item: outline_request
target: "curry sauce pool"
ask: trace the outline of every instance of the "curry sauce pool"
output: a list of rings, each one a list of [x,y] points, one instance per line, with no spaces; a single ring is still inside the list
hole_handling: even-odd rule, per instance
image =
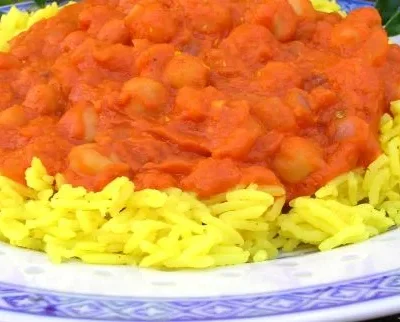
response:
[[[207,193],[200,199],[193,193],[176,188],[152,189],[139,184],[139,190],[128,177],[119,177],[107,184],[108,179],[100,182],[105,187],[97,192],[68,184],[71,179],[71,173],[56,174],[56,169],[50,168],[48,173],[40,160],[48,163],[48,157],[40,150],[29,151],[31,166],[25,171],[26,187],[3,176],[0,181],[0,238],[14,245],[47,252],[53,262],[60,262],[74,257],[88,263],[107,264],[132,264],[144,267],[169,268],[201,268],[275,259],[279,250],[290,251],[302,244],[312,244],[324,251],[345,244],[359,242],[383,232],[399,222],[400,191],[397,183],[399,174],[399,119],[397,115],[399,102],[392,103],[393,117],[388,114],[383,115],[381,126],[381,145],[384,153],[364,171],[360,170],[341,175],[316,192],[317,198],[301,197],[291,201],[292,210],[287,214],[280,214],[287,198],[284,189],[271,179],[271,172],[263,176],[270,179],[258,185],[242,181],[236,189],[226,185],[227,192],[215,191],[210,198]],[[337,9],[332,2],[325,2],[328,12]],[[289,30],[275,30],[280,37],[287,37]],[[257,182],[257,170],[246,174]],[[83,107],[73,109],[69,116],[76,116]],[[175,161],[172,166],[179,169],[186,165]],[[319,91],[324,99],[330,99],[330,93]],[[314,1],[315,5],[322,10],[323,1]],[[217,100],[213,107],[220,108],[223,100]],[[84,114],[83,121],[90,119],[94,114]],[[187,141],[185,147],[194,147],[193,141]],[[183,52],[177,51],[172,54],[179,58]],[[36,132],[34,125],[24,130]],[[196,90],[190,90],[185,94],[196,95]],[[79,125],[72,134],[79,136]],[[129,82],[128,87],[137,86],[137,82]],[[22,109],[14,107],[11,111],[19,113]],[[302,121],[308,120],[303,115],[298,114]],[[10,15],[18,16],[18,11],[13,11]],[[179,79],[175,79],[174,84],[179,87]],[[378,151],[373,144],[370,151]],[[110,162],[100,158],[100,163]],[[336,173],[344,173],[342,168]],[[318,166],[318,161],[311,166]]]

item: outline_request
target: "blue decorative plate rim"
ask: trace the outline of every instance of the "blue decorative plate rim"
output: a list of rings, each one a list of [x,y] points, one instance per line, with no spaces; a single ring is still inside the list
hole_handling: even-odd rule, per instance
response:
[[[374,4],[374,2],[363,0],[337,0],[337,1],[343,9],[343,10],[348,11],[361,7],[366,6],[373,6]]]
[[[12,6],[16,6],[19,9],[23,11],[26,11],[30,9],[35,5],[34,1],[23,1],[25,2],[20,2],[15,4],[9,5],[0,6],[0,12],[4,13],[8,12],[11,8]]]
[[[275,292],[257,294],[194,298],[161,298],[111,297],[95,295],[77,294],[57,292],[32,288],[4,283],[0,283],[0,311],[4,311],[41,316],[73,319],[83,319],[97,321],[133,321],[137,322],[152,321],[178,321],[182,322],[234,320],[280,316],[296,313],[302,313],[324,309],[341,308],[346,306],[397,297],[400,303],[400,268],[396,270],[339,282]]]
[[[294,289],[289,289],[284,291],[231,296],[188,298],[162,298],[110,297],[97,295],[66,293],[32,288],[6,283],[0,283],[0,311],[28,314],[34,316],[65,318],[76,320],[81,319],[99,321],[133,321],[137,322],[152,321],[214,321],[270,317],[298,313],[312,312],[325,309],[345,307],[356,304],[398,297],[400,302],[400,269],[338,282]],[[362,6],[371,6],[372,3],[361,0],[352,1],[348,0],[339,0],[340,5],[347,11]],[[15,5],[21,10],[29,10],[34,5],[34,1],[26,1]],[[0,6],[0,12],[7,12],[12,6]]]

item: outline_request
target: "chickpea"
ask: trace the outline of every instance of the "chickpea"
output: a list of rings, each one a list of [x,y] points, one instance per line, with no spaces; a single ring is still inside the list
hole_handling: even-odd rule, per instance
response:
[[[113,44],[103,48],[95,49],[93,52],[93,56],[96,61],[100,66],[109,70],[124,73],[131,75],[135,73],[135,51],[132,47],[124,45],[117,43],[119,44]]]
[[[167,64],[174,56],[175,49],[173,45],[169,44],[155,44],[140,53],[136,60],[135,65],[137,70],[140,74],[140,76],[153,78],[154,79],[162,79],[162,72]]]
[[[230,9],[229,7],[215,2],[211,2],[203,3],[196,1],[196,11],[189,7],[185,9],[189,15],[192,25],[195,30],[201,33],[207,34],[211,34],[222,33],[229,30],[232,24],[232,19]]]
[[[30,88],[22,105],[30,109],[35,113],[42,115],[52,114],[58,110],[59,106],[60,97],[59,93],[55,88],[50,85],[46,84],[40,84]]]
[[[76,48],[81,44],[87,39],[87,33],[81,30],[79,30],[71,33],[67,36],[64,39],[61,43],[61,47],[64,52],[68,52]]]
[[[287,0],[288,2],[292,7],[295,12],[298,16],[312,20],[315,20],[317,16],[316,12],[310,0]]]
[[[27,124],[28,120],[25,114],[23,107],[19,105],[15,105],[13,106],[8,108],[0,112],[0,125],[5,126],[12,126],[10,127],[16,126],[14,127],[22,126],[26,124]]]
[[[298,18],[292,7],[288,3],[287,1],[277,0],[271,0],[267,2],[259,5],[255,9],[247,20],[262,25],[271,30],[275,37],[280,41],[286,41],[291,40],[294,36],[296,32],[297,22],[298,24]]]
[[[69,168],[75,172],[79,174],[86,175],[95,175],[104,170],[108,166],[112,164],[112,161],[107,157],[98,152],[96,144],[85,144],[78,146],[74,147],[70,152],[68,156],[69,162]]]
[[[368,139],[371,132],[371,129],[368,123],[362,119],[356,116],[349,116],[335,122],[330,128],[330,133],[335,142],[351,142],[356,144],[363,148],[366,143]]]
[[[360,55],[363,57],[373,65],[378,66],[382,65],[386,61],[387,55],[388,57],[390,47],[387,34],[386,34],[385,30],[379,27],[374,29],[360,50]]]
[[[61,133],[65,134],[69,139],[78,140],[82,140],[86,142],[92,142],[96,134],[97,127],[98,121],[98,116],[93,106],[87,103],[81,103],[77,104],[68,110],[61,118],[58,124],[58,127]]]
[[[302,79],[300,74],[297,70],[296,67],[289,63],[271,61],[264,66],[258,73],[260,85],[267,90],[274,92],[282,92],[286,91],[291,88],[296,87],[300,87],[302,83]]]
[[[347,17],[346,18],[347,21],[357,23],[363,23],[369,26],[370,27],[381,27],[382,21],[382,19],[379,13],[376,9],[372,8],[364,7],[366,8],[360,8],[350,11]]]
[[[176,88],[181,88],[185,86],[198,87],[202,88],[208,85],[209,79],[209,68],[204,64],[202,60],[196,57],[190,55],[184,54],[180,54],[182,55],[175,56],[167,65],[164,72],[164,78],[167,83]]]
[[[97,36],[98,39],[109,43],[117,43],[128,44],[130,40],[130,37],[129,32],[125,25],[124,21],[120,19],[115,19],[108,21],[100,30]]]
[[[296,119],[301,125],[305,125],[313,123],[315,117],[314,113],[316,109],[316,107],[312,98],[307,92],[297,88],[292,88],[294,89],[289,90],[285,97],[285,101],[286,105],[290,107]]]
[[[334,26],[331,35],[331,46],[341,51],[350,50],[357,47],[361,43],[367,38],[369,33],[369,29],[366,25],[362,24],[351,24],[346,21],[344,21]]]
[[[96,35],[106,22],[115,17],[115,9],[108,6],[100,5],[91,5],[93,6],[88,6],[81,11],[78,15],[78,21],[80,29],[87,30],[88,34],[93,36]]]
[[[204,100],[204,94],[200,90],[189,87],[184,87],[178,90],[175,102],[175,107],[176,111],[183,119],[187,119],[197,121],[205,120],[204,119],[206,116],[206,106]]]
[[[157,112],[161,110],[166,104],[168,100],[168,93],[166,89],[163,84],[159,82],[149,78],[143,77],[135,77],[124,83],[121,91],[120,98],[120,103],[124,105],[128,105],[128,110],[132,110],[132,112]]]
[[[288,183],[297,183],[305,179],[308,175],[324,166],[325,163],[323,158],[323,154],[320,148],[310,140],[300,137],[290,137],[283,140],[280,148],[273,161],[273,167],[281,178]]]
[[[249,24],[242,24],[232,30],[231,34],[221,44],[227,54],[231,55],[238,52],[240,60],[251,65],[268,62],[276,51],[278,43],[270,31],[265,27],[259,24]],[[232,51],[231,47],[235,47],[235,51]]]
[[[253,116],[254,114],[264,127],[269,130],[277,129],[287,131],[295,130],[297,126],[295,117],[293,112],[289,106],[283,103],[281,99],[277,97],[273,97],[259,101],[251,109]]]
[[[336,103],[338,99],[337,94],[333,91],[322,86],[319,86],[311,90],[311,98],[313,102],[314,100],[316,110],[320,110],[328,107]]]
[[[131,39],[147,39],[156,43],[164,43],[168,42],[173,38],[177,31],[177,25],[172,13],[161,5],[156,3],[149,4],[136,4],[125,19],[125,23],[131,34]]]
[[[276,38],[280,41],[288,41],[293,39],[295,35],[296,31],[297,23],[297,18],[295,13],[291,6],[287,5],[287,1],[279,1],[280,5],[277,10],[272,20],[272,31]]]

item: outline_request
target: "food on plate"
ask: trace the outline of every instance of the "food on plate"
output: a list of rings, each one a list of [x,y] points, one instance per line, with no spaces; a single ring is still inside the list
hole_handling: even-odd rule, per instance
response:
[[[160,268],[202,268],[276,259],[279,252],[312,247],[326,250],[368,239],[400,223],[400,112],[400,48],[389,44],[378,12],[371,8],[358,9],[345,16],[333,1],[282,0],[240,2],[221,0],[205,3],[189,0],[125,0],[115,1],[86,0],[60,9],[54,4],[29,15],[13,9],[0,20],[0,51],[0,239],[16,246],[45,251],[54,263],[75,258],[93,264],[128,264]]]

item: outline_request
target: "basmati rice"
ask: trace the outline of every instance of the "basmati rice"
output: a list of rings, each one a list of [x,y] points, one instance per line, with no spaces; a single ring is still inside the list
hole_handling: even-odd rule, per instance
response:
[[[8,13],[1,16],[0,21],[0,51],[8,51],[9,47],[8,42],[14,37],[30,28],[34,24],[42,19],[49,18],[53,16],[59,11],[58,3],[54,2],[48,5],[44,8],[35,11],[31,13],[21,11],[15,7],[12,7]]]
[[[364,171],[360,169],[338,177],[317,192],[315,197],[304,197],[293,200],[289,214],[281,214],[285,200],[285,193],[282,187],[259,187],[255,184],[233,190],[206,200],[199,200],[194,194],[173,188],[162,191],[147,189],[136,192],[134,183],[123,177],[115,179],[99,192],[89,192],[82,187],[74,187],[66,183],[62,175],[50,176],[39,159],[35,158],[26,173],[27,188],[4,177],[0,177],[0,239],[15,246],[46,252],[55,264],[75,257],[89,264],[134,265],[164,269],[179,268],[201,268],[263,261],[276,258],[280,250],[289,252],[305,245],[315,246],[324,251],[343,245],[360,242],[386,231],[395,224],[400,225],[400,101],[392,103],[392,115],[384,114],[381,123],[381,142],[384,153]],[[22,12],[14,8],[0,19],[0,51],[8,51],[8,41],[37,21],[55,15],[59,8],[55,3],[32,14]],[[321,0],[312,0],[316,9],[327,12],[333,12],[341,9],[335,1]]]
[[[315,9],[322,12],[328,13],[337,12],[341,9],[338,3],[334,0],[311,0],[312,3]]]

